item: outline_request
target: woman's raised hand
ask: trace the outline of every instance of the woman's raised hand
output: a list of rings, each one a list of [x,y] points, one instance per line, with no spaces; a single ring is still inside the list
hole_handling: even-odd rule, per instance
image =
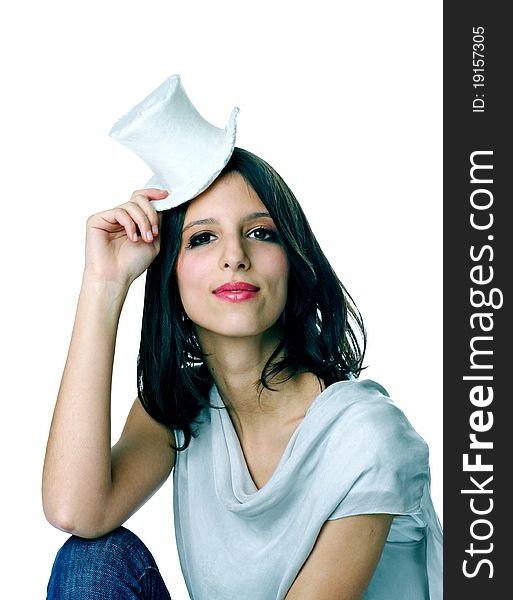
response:
[[[114,208],[94,214],[88,218],[86,234],[86,254],[84,275],[106,282],[128,286],[147,269],[160,250],[159,232],[160,216],[150,202],[150,200],[160,200],[166,197],[169,192],[153,188],[134,191],[129,201]]]

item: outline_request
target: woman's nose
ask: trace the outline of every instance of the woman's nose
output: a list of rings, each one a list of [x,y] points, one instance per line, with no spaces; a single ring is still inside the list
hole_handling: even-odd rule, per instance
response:
[[[249,257],[244,244],[244,241],[238,235],[237,238],[233,238],[227,239],[224,245],[222,254],[221,255],[221,268],[225,269],[240,270],[247,270],[250,265]]]

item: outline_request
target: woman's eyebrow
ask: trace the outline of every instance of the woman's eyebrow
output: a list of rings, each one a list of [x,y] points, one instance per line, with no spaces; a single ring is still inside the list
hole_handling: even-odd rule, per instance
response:
[[[213,224],[219,224],[219,220],[212,218],[205,218],[207,219],[202,219],[189,222],[188,224],[184,226],[182,232],[183,232],[192,227],[196,225]],[[271,215],[267,212],[255,212],[245,216],[242,220],[242,222],[246,222],[263,217],[267,217],[271,218]]]
[[[272,218],[271,217],[271,215],[267,212],[255,212],[248,215],[242,219],[242,222],[246,222],[264,217]]]
[[[184,226],[182,232],[183,232],[192,227],[196,225],[211,224],[218,224],[217,220],[212,218],[208,218],[206,219],[196,220],[191,222]]]

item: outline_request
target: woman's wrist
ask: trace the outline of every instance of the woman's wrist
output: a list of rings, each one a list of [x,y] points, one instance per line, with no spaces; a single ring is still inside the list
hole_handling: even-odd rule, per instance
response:
[[[81,296],[86,296],[89,298],[94,298],[97,302],[104,303],[110,306],[118,306],[120,310],[127,296],[130,285],[130,282],[123,282],[109,279],[90,272],[86,268],[83,274],[81,290]]]

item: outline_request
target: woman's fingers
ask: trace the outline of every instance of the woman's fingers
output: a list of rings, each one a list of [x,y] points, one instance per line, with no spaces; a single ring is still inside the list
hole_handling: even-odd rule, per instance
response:
[[[135,191],[128,202],[91,216],[87,221],[85,271],[89,276],[128,285],[144,272],[160,250],[159,228],[161,217],[152,205],[151,200],[166,198],[167,192],[153,188]]]
[[[158,234],[161,217],[149,200],[165,198],[168,192],[152,188],[135,191],[128,202],[89,217],[88,222],[88,227],[102,230],[110,234],[118,234],[124,229],[128,239],[136,243],[140,238],[147,243],[152,243]]]
[[[126,211],[138,228],[138,232],[143,240],[147,242],[152,242],[153,240],[152,224],[148,215],[141,207],[141,206],[134,201],[130,201],[121,207]],[[130,240],[137,241],[137,237],[130,236]]]
[[[132,219],[136,226],[136,231],[131,227],[127,230],[127,234],[132,241],[138,241],[137,232],[145,242],[151,243],[158,234],[160,219],[158,213],[152,205],[150,200],[157,199],[162,199],[166,197],[169,192],[153,188],[148,189],[138,190],[133,193],[130,201],[120,206],[120,208],[124,209]]]

